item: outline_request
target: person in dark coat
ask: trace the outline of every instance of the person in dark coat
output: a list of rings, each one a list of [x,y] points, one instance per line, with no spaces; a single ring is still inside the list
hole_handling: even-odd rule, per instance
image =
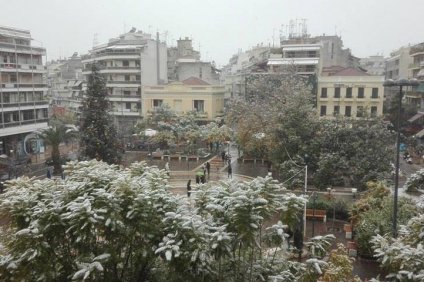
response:
[[[204,173],[201,177],[201,183],[204,184],[206,183],[206,178]]]
[[[232,178],[232,168],[230,164],[228,167],[228,178]]]
[[[206,168],[208,176],[209,178],[210,174],[210,163],[208,162],[206,162]]]
[[[200,182],[200,176],[198,175],[196,175],[195,180],[196,180],[196,184],[199,184]]]
[[[189,198],[191,194],[191,180],[192,179],[188,180],[187,187],[187,197]]]
[[[221,153],[222,161],[224,162],[226,159],[226,155],[225,151],[222,151]]]

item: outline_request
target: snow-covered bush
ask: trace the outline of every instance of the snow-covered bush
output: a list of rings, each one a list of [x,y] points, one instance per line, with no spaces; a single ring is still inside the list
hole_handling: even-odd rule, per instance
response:
[[[410,175],[404,185],[405,190],[409,192],[412,192],[418,190],[424,190],[424,169],[421,169],[416,172]]]
[[[419,214],[421,215],[411,218],[407,224],[401,227],[398,238],[392,238],[389,236],[382,236],[378,235],[373,238],[372,242],[375,249],[375,255],[379,260],[383,267],[387,269],[389,273],[386,278],[390,281],[424,281],[424,214]]]
[[[132,164],[128,170],[94,160],[87,162],[71,162],[65,167],[67,180],[35,180],[20,178],[10,182],[6,193],[0,195],[0,216],[8,219],[1,228],[0,247],[0,281],[68,281],[73,280],[112,281],[236,281],[278,279],[289,281],[309,281],[306,277],[319,277],[325,264],[316,259],[305,264],[287,261],[287,251],[283,245],[287,236],[283,228],[297,219],[305,204],[305,199],[290,193],[272,178],[257,178],[249,182],[238,182],[228,181],[201,186],[195,197],[190,201],[169,191],[168,176],[164,170],[147,166],[144,162]],[[267,252],[268,249],[279,247],[281,252]],[[279,214],[281,222],[271,225]]]

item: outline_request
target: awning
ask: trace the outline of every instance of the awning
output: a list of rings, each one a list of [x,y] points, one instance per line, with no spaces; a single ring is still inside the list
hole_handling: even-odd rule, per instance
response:
[[[409,121],[407,122],[413,122],[417,120],[423,116],[424,116],[424,113],[420,112],[416,114],[411,118],[407,120]]]
[[[423,129],[416,134],[414,135],[419,138],[420,138],[424,136],[424,129]]]

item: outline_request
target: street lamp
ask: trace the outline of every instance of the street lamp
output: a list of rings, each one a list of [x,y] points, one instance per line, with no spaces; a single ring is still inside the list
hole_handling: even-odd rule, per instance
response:
[[[383,87],[399,87],[399,93],[397,102],[398,108],[396,120],[396,128],[397,132],[396,139],[396,154],[395,177],[394,197],[393,210],[393,222],[392,226],[393,230],[392,231],[394,239],[397,237],[397,217],[398,209],[397,205],[398,201],[398,196],[399,174],[399,165],[400,143],[400,120],[402,101],[403,95],[402,88],[409,86],[418,86],[418,81],[415,79],[408,80],[406,79],[400,79],[395,81],[391,79],[389,79],[384,82]]]

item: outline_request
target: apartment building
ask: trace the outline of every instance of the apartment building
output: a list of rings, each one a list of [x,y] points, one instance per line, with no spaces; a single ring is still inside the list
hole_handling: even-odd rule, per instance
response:
[[[383,86],[384,76],[373,76],[357,69],[351,68],[329,67],[331,68],[324,68],[321,75],[318,79],[318,86],[317,109],[319,116],[325,118],[332,118],[338,115],[354,118],[375,117],[382,116],[383,111],[384,91]]]
[[[67,59],[52,61],[47,64],[47,81],[49,89],[48,94],[49,97],[53,106],[53,113],[58,114],[68,112],[74,113],[77,117],[80,113],[80,109],[82,105],[82,96],[83,98],[82,89],[83,79],[82,72],[83,64],[82,66],[81,57],[75,52],[72,56]]]
[[[0,156],[8,156],[10,160],[18,162],[34,153],[37,153],[44,150],[40,141],[32,133],[38,130],[47,128],[49,103],[45,96],[47,89],[44,77],[46,72],[43,62],[43,58],[46,54],[46,48],[33,46],[30,31],[11,27],[0,26],[0,102],[1,106],[0,121]]]
[[[156,109],[166,104],[174,111],[178,114],[182,115],[193,111],[197,112],[198,121],[212,121],[217,117],[223,116],[224,106],[224,100],[225,90],[224,86],[215,85],[211,85],[204,81],[196,77],[192,77],[180,82],[173,82],[167,85],[153,86],[147,86],[143,87],[143,95],[142,110],[144,118],[150,117]]]
[[[413,89],[406,89],[406,93],[405,97],[407,102],[416,106],[417,110],[420,115],[421,122],[424,115],[424,42],[411,46],[409,49],[409,55],[411,61],[408,68],[409,74],[408,78],[413,78],[419,80],[419,86]]]
[[[299,34],[292,34],[287,37],[282,37],[281,42],[281,53],[275,54],[271,54],[268,64],[271,72],[282,72],[290,68],[295,70],[297,74],[309,76],[312,75],[318,75],[324,67],[337,66],[357,68],[359,65],[359,58],[354,57],[351,53],[350,49],[344,49],[341,37],[337,36],[326,36],[326,35],[311,37],[306,33]]]
[[[219,72],[213,63],[200,60],[200,52],[195,50],[192,45],[192,40],[186,36],[184,39],[177,40],[177,47],[168,47],[168,81],[182,81],[191,77],[196,77],[210,84],[219,84]]]
[[[158,85],[167,83],[167,48],[165,43],[151,37],[152,36],[134,28],[129,32],[121,35],[117,38],[110,39],[108,43],[97,46],[90,50],[89,54],[82,56],[82,62],[84,66],[83,75],[88,76],[91,72],[91,64],[95,62],[100,66],[100,73],[104,75],[108,92],[108,98],[112,106],[112,113],[117,127],[118,133],[122,138],[131,134],[133,127],[142,116],[142,85]]]

